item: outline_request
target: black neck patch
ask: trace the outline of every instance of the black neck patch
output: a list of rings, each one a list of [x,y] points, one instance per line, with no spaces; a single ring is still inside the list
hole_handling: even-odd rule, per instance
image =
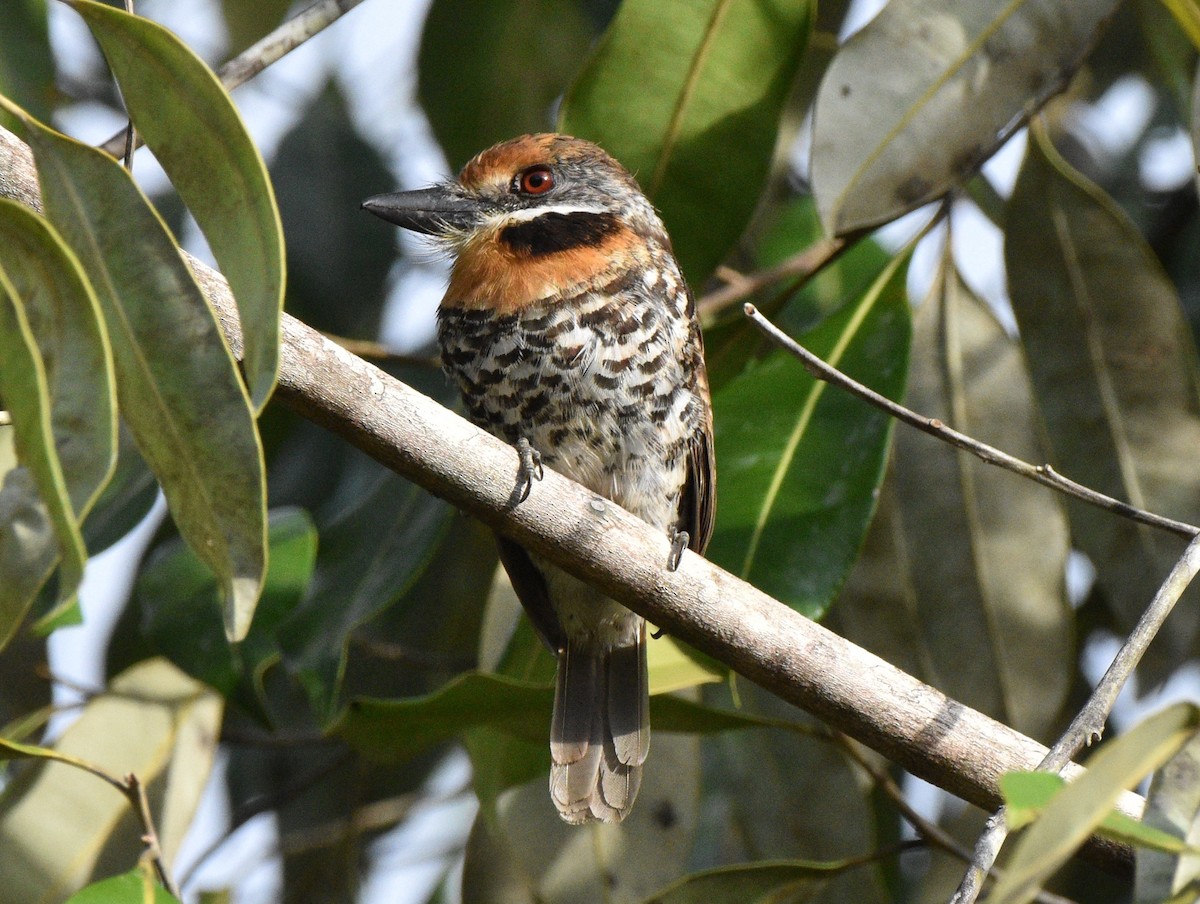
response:
[[[571,213],[548,212],[503,228],[499,235],[500,241],[513,250],[536,257],[548,255],[582,247],[592,247],[600,245],[606,237],[618,231],[620,227],[616,216],[611,213],[576,211]]]

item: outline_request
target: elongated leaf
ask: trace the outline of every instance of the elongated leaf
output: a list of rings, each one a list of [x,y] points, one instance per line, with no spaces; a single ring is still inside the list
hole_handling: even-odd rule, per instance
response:
[[[891,419],[864,403],[813,378],[797,360],[780,350],[726,385],[714,397],[717,459],[721,462],[721,503],[709,558],[809,616],[819,618],[842,583],[856,555],[873,512],[892,428]],[[868,291],[799,339],[810,351],[893,399],[902,392],[907,369],[910,322],[904,279],[908,253],[897,256]]]
[[[807,43],[816,4],[798,0],[630,0],[622,5],[580,77],[567,94],[560,120],[561,130],[599,142],[637,176],[644,190],[662,212],[686,277],[692,286],[700,286],[741,235],[757,202],[771,159],[783,106]],[[648,52],[647,37],[652,36],[654,52]]]
[[[1195,735],[1200,725],[1200,709],[1190,704],[1176,704],[1146,720],[1102,748],[1088,760],[1086,772],[1055,796],[1037,821],[1020,836],[1002,879],[998,881],[988,900],[994,904],[1023,904],[1032,900],[1043,883],[1065,862],[1112,809],[1121,792],[1131,787],[1171,757]]]
[[[92,0],[70,0],[70,5],[86,19],[118,81],[132,120],[196,219],[237,301],[244,341],[244,368],[252,402],[260,411],[273,389],[277,375],[285,273],[282,229],[266,167],[229,96],[211,70],[173,34],[158,24]]]
[[[1076,68],[1095,40],[1102,24],[1118,5],[1117,0],[1005,0],[892,0],[871,23],[851,38],[834,59],[824,78],[815,107],[812,172],[815,193],[826,229],[837,235],[886,222],[941,195],[973,173],[997,148],[1019,122],[1041,106]]]
[[[548,131],[553,121],[553,106],[575,75],[594,34],[581,5],[550,0],[492,0],[486,4],[468,0],[437,0],[431,7],[423,28],[419,60],[419,94],[422,106],[452,167],[461,167],[470,157],[492,144],[519,134]]]
[[[1196,466],[1196,449],[1200,448],[1200,371],[1193,342],[1173,286],[1133,226],[1111,200],[1069,168],[1052,147],[1044,130],[1035,127],[1010,205],[1005,251],[1010,293],[1056,468],[1087,486],[1146,509],[1194,523],[1200,519],[1200,470]],[[1074,541],[1093,561],[1102,590],[1123,631],[1133,624],[1180,553],[1183,542],[1078,502],[1067,503]],[[1151,648],[1158,675],[1193,650],[1200,613],[1190,592]]]
[[[182,535],[220,579],[223,588],[226,632],[234,640],[245,636],[265,572],[265,480],[261,449],[250,405],[215,316],[161,221],[123,168],[104,154],[27,119],[27,136],[34,153],[48,216],[80,260],[98,294],[112,344],[121,410],[144,456],[158,478]]]
[[[62,564],[58,593],[60,602],[72,598],[81,580],[86,553],[54,440],[51,404],[45,368],[18,292],[0,265],[0,396],[12,416],[14,446],[19,465],[6,473],[0,493],[0,646],[6,646],[59,558]]]
[[[1156,904],[1167,900],[1200,880],[1200,857],[1195,850],[1200,847],[1200,770],[1200,741],[1194,738],[1155,774],[1151,782],[1143,824],[1168,834],[1179,843],[1186,843],[1192,850],[1183,854],[1147,849],[1137,850],[1134,899],[1137,904]]]
[[[148,660],[128,670],[112,681],[112,693],[95,697],[49,753],[59,760],[19,775],[0,793],[0,873],[5,879],[5,895],[15,901],[61,900],[85,882],[102,850],[113,842],[113,832],[130,811],[126,797],[88,771],[87,764],[96,764],[119,778],[134,772],[142,783],[150,787],[152,800],[184,747],[192,745],[189,736],[205,738],[210,759],[221,718],[221,699],[162,660]],[[136,861],[142,844],[135,829],[122,843],[129,864]],[[0,742],[9,755],[45,757],[41,749]],[[189,803],[176,798],[172,806],[183,807],[189,819],[198,799],[195,784]],[[208,768],[191,760],[192,781],[202,783]]]
[[[1176,20],[1179,26],[1196,48],[1200,50],[1200,4],[1195,0],[1161,0],[1162,4],[1169,10]]]
[[[47,0],[9,0],[5,8],[5,26],[0,31],[0,93],[8,96],[40,118],[49,118],[55,98],[55,59],[50,47]],[[0,123],[10,127],[13,122],[0,110]]]
[[[1014,772],[1001,777],[1000,784],[1006,805],[1005,820],[1011,832],[1035,822],[1058,793],[1068,785],[1059,774],[1041,772]],[[1150,826],[1116,810],[1111,810],[1098,825],[1098,833],[1109,838],[1155,851],[1176,854],[1190,850],[1188,846],[1176,836]]]
[[[23,206],[0,198],[0,262],[21,299],[45,368],[51,407],[51,426],[76,520],[83,520],[108,480],[116,461],[116,404],[113,365],[99,304],[76,258],[45,219]]]
[[[1072,619],[1065,596],[1064,578],[1069,542],[1066,517],[1058,497],[1042,487],[979,461],[973,456],[908,428],[898,429],[886,503],[882,501],[868,541],[837,607],[837,616],[848,635],[963,702],[1038,738],[1055,725],[1074,672]],[[946,259],[931,293],[916,313],[907,406],[1028,461],[1044,461],[1030,380],[1016,340],[1008,336],[984,304],[971,294]]]

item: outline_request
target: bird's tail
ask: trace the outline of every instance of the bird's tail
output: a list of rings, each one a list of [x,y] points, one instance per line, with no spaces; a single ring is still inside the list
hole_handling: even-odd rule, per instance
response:
[[[592,821],[620,822],[631,809],[640,787],[642,767],[649,749],[649,705],[645,625],[641,618],[632,644],[608,649],[594,649],[571,643],[559,656],[551,736],[552,767],[550,777],[551,796],[565,822],[576,824]]]

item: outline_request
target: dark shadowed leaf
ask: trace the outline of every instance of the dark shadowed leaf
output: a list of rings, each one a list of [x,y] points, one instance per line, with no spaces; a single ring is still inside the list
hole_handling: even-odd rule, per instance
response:
[[[0,91],[40,119],[49,119],[56,94],[54,57],[50,50],[47,0],[9,0],[5,7],[4,27],[0,29]],[[0,124],[11,127],[13,123],[6,112],[0,110]]]
[[[898,429],[887,498],[882,502],[865,548],[837,606],[837,619],[852,637],[957,699],[1038,738],[1055,726],[1074,672],[1072,622],[1063,586],[1069,541],[1065,514],[1058,496],[1045,488],[1001,470],[906,426]],[[1028,461],[1044,461],[1030,382],[1019,347],[944,259],[933,289],[916,313],[907,406]]]
[[[140,610],[142,631],[152,645],[187,673],[207,683],[243,706],[250,713],[266,717],[266,707],[262,684],[263,671],[281,656],[273,633],[296,606],[311,579],[317,548],[317,534],[307,513],[298,509],[273,509],[269,521],[269,565],[260,603],[246,638],[236,646],[226,641],[219,613],[219,589],[212,573],[179,538],[172,538],[148,556],[134,587],[134,599]]]
[[[1033,128],[1026,157],[1010,205],[1005,234],[1009,288],[1056,468],[1084,485],[1150,511],[1200,524],[1200,471],[1196,466],[1196,449],[1200,447],[1200,375],[1196,351],[1172,285],[1128,219],[1102,192],[1075,172],[1056,154],[1043,128]],[[1074,542],[1091,558],[1106,599],[1123,630],[1134,623],[1181,552],[1183,541],[1081,503],[1067,502]],[[1200,617],[1195,596],[1188,594],[1158,638],[1147,661],[1158,675],[1193,649]]]
[[[99,297],[113,350],[121,412],[160,483],[182,535],[220,579],[223,590],[226,630],[233,639],[243,637],[253,614],[265,568],[265,482],[262,455],[249,401],[213,312],[167,231],[127,172],[109,156],[28,120],[26,135],[33,149],[48,217],[78,257]]]
[[[402,597],[424,571],[450,522],[451,508],[414,485],[381,468],[370,467],[371,482],[361,487],[357,504],[348,508],[332,523],[322,529],[315,573],[303,600],[280,627],[278,637],[289,670],[299,677],[322,721],[332,717],[337,706],[339,689],[346,665],[347,647],[353,632]]]
[[[221,0],[221,12],[228,30],[230,50],[237,53],[268,33],[279,24],[292,5],[291,0]]]
[[[128,428],[120,423],[117,435],[117,463],[112,475],[83,526],[83,534],[90,555],[96,555],[126,536],[149,512],[159,493],[157,481],[139,452]]]
[[[780,350],[725,385],[714,397],[717,458],[721,468],[721,502],[708,558],[811,617],[820,617],[837,591],[856,556],[872,514],[891,433],[892,419],[858,400],[813,378],[795,358]],[[897,255],[868,291],[799,339],[810,351],[885,395],[895,398],[902,393],[907,369],[910,319],[904,280],[909,253]]]
[[[636,176],[649,197],[661,211],[686,278],[694,288],[703,284],[743,231],[757,203],[772,157],[781,115],[808,39],[816,4],[794,0],[628,0],[619,11],[566,98],[560,121],[561,130],[600,143]]]
[[[452,167],[457,170],[473,155],[495,143],[521,134],[549,131],[554,123],[552,108],[578,70],[593,37],[593,30],[579,3],[557,0],[493,0],[484,4],[472,0],[436,0],[426,19],[419,56],[419,94],[424,110]]]
[[[1118,5],[1117,0],[1018,0],[1000,4],[987,0],[892,0],[877,17],[844,45],[827,72],[816,102],[812,167],[814,190],[826,229],[837,235],[886,222],[942,194],[966,178],[997,149],[1017,121],[1040,107],[1075,69],[1096,38],[1101,25]]]
[[[86,19],[114,72],[133,121],[197,221],[237,301],[245,349],[243,365],[251,399],[259,411],[273,390],[277,373],[285,273],[283,233],[266,167],[227,92],[206,64],[169,31],[155,23],[91,0],[71,0],[71,5]]]

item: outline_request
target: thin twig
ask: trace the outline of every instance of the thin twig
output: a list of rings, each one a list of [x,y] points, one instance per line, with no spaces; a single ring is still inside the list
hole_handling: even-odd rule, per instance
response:
[[[734,271],[726,271],[721,274],[728,284],[703,295],[697,302],[697,309],[701,317],[708,317],[743,299],[765,287],[789,278],[807,279],[814,275],[838,257],[850,242],[844,237],[822,239],[805,249],[774,266],[749,274],[741,274]]]
[[[217,74],[225,88],[231,91],[323,30],[363,1],[361,0],[321,0],[285,22],[265,37],[220,67]],[[121,152],[127,129],[123,129],[99,146],[114,157]],[[131,156],[133,147],[126,152]]]
[[[129,773],[124,780],[124,792],[138,816],[143,828],[142,840],[162,886],[177,899],[181,898],[179,890],[168,873],[144,786],[135,773]]]
[[[1184,592],[1200,570],[1200,537],[1196,537],[1188,546],[1169,574],[1084,705],[1057,743],[1053,746],[1039,765],[1037,770],[1057,773],[1085,746],[1098,741],[1117,698],[1152,641]],[[977,842],[973,859],[950,904],[973,904],[977,899],[984,879],[995,860],[1007,836],[1004,807],[991,817]]]
[[[745,304],[745,314],[758,329],[774,342],[799,359],[814,377],[845,390],[903,422],[971,454],[985,462],[1005,469],[1092,505],[1138,522],[1190,539],[1200,534],[1200,528],[1146,511],[1086,487],[1058,473],[1049,464],[1033,465],[953,429],[938,419],[922,416],[868,388],[820,359],[783,332],[766,318],[751,304]]]

